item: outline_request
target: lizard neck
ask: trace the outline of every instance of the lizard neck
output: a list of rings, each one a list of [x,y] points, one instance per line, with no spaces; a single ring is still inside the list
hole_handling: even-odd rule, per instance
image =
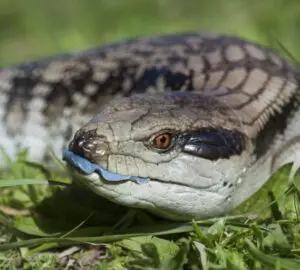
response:
[[[290,176],[291,177],[300,166],[300,105],[295,96],[296,104],[286,122],[286,126],[283,132],[276,134],[274,139],[268,150],[263,156],[261,156],[255,164],[247,170],[247,172],[238,187],[230,203],[232,209],[240,205],[246,199],[253,195],[253,191],[259,190],[269,179],[273,173],[279,169],[284,165],[290,163],[294,163]]]

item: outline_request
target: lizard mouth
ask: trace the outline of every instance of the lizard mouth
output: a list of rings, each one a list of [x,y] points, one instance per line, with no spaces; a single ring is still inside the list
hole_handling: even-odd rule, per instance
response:
[[[86,176],[91,174],[96,173],[104,180],[108,182],[112,182],[114,183],[118,182],[131,181],[135,182],[137,184],[144,184],[148,183],[149,179],[150,178],[138,177],[136,176],[122,175],[115,173],[113,173],[107,170],[101,166],[97,164],[92,162],[85,158],[71,151],[65,149],[64,151],[63,149],[63,160],[72,168],[73,168],[79,173]]]

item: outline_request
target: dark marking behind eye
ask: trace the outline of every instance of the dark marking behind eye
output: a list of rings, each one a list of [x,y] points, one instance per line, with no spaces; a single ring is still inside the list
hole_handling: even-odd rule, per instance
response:
[[[183,147],[183,151],[187,153],[207,159],[212,160],[222,159],[228,158],[233,155],[239,155],[245,148],[245,139],[244,135],[240,132],[235,130],[228,130],[220,128],[206,128],[187,134],[183,135],[185,140]]]

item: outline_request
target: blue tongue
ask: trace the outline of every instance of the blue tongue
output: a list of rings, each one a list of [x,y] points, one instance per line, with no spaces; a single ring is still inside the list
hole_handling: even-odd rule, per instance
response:
[[[149,178],[140,177],[132,176],[128,176],[122,175],[115,173],[110,172],[99,165],[95,164],[84,158],[68,150],[63,150],[63,160],[65,160],[69,165],[74,167],[78,169],[81,173],[88,175],[93,173],[96,172],[101,175],[102,178],[107,181],[113,182],[128,181],[132,181],[138,184],[144,184],[148,182]]]

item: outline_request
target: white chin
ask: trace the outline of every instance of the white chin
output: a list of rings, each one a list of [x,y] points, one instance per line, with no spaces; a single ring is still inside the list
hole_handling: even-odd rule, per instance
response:
[[[215,186],[213,187],[213,191],[208,189],[201,189],[172,183],[168,183],[151,180],[145,184],[138,184],[129,181],[121,183],[113,183],[107,184],[99,179],[99,175],[95,173],[90,175],[83,181],[96,193],[116,203],[135,208],[145,209],[153,213],[163,217],[175,220],[189,220],[193,218],[202,219],[214,217],[222,215],[231,210],[230,203],[230,195],[232,192],[229,187]]]

